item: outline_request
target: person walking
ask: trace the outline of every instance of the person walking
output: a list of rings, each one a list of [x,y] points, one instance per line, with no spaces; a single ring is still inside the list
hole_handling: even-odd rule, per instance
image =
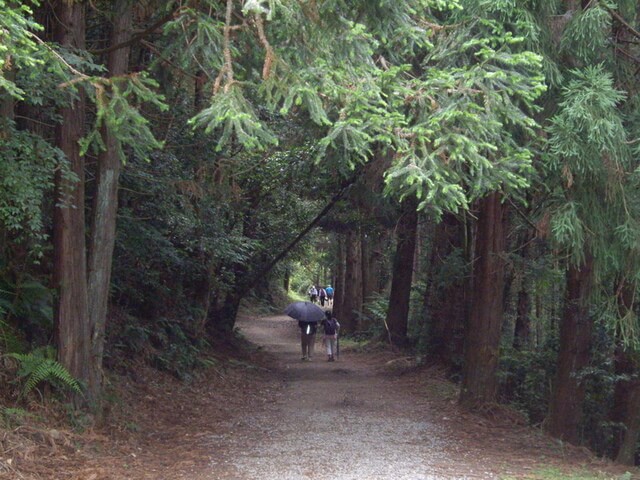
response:
[[[317,322],[307,322],[299,321],[298,325],[301,331],[301,341],[302,357],[302,361],[311,361],[314,351],[315,337],[317,329]]]
[[[308,293],[311,303],[315,303],[317,298],[318,292],[315,286],[316,285],[311,285],[308,291]]]
[[[325,290],[326,291],[327,303],[328,306],[332,307],[333,305],[334,289],[330,286],[332,285],[328,285]]]
[[[325,346],[327,354],[327,361],[331,362],[336,360],[338,354],[337,350],[338,334],[340,327],[340,325],[336,318],[332,317],[332,312],[328,310],[324,313],[326,318],[321,321],[324,331],[324,335],[323,342]]]
[[[320,303],[321,306],[324,307],[326,298],[326,290],[322,287],[321,286],[318,290],[318,292]]]

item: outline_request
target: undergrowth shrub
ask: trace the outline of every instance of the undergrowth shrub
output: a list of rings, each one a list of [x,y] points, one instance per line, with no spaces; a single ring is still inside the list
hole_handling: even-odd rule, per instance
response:
[[[389,301],[386,295],[375,292],[368,296],[362,312],[356,312],[358,331],[350,336],[356,341],[364,341],[379,338],[386,336],[387,330],[385,326],[386,317],[389,306]]]
[[[557,340],[551,339],[547,345],[535,350],[525,350],[519,351],[512,348],[505,348],[501,354],[498,376],[500,383],[500,398],[502,402],[509,403],[528,417],[531,424],[537,425],[542,423],[547,414],[551,384],[555,373],[556,363]]]
[[[150,359],[151,365],[160,370],[169,372],[182,380],[190,380],[195,370],[206,366],[206,361],[203,360],[203,352],[210,346],[204,338],[189,335],[179,323],[165,319],[161,319],[157,329],[151,334],[151,341],[157,348],[157,352]]]
[[[71,391],[77,393],[83,393],[79,383],[60,363],[55,360],[56,354],[54,347],[47,346],[38,348],[26,354],[16,353],[10,353],[5,356],[15,359],[18,363],[18,368],[16,374],[18,382],[22,384],[21,393],[21,397],[25,397],[41,384],[45,383],[50,385],[62,392]]]

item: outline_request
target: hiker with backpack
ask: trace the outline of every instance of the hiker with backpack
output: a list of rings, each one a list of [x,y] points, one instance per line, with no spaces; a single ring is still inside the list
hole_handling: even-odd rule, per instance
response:
[[[321,306],[324,307],[327,294],[326,295],[326,291],[323,287],[319,287],[318,292],[320,303]]]
[[[330,286],[332,285],[328,285],[325,290],[326,292],[327,302],[328,306],[332,307],[334,293],[334,289]]]
[[[324,331],[324,336],[323,341],[325,345],[329,362],[335,361],[339,353],[337,348],[338,346],[338,334],[340,327],[340,325],[336,318],[332,316],[332,312],[328,310],[325,313],[326,318],[322,320],[321,324],[322,324]]]
[[[315,286],[316,285],[311,285],[308,291],[308,295],[310,299],[310,302],[315,304],[317,298],[318,292],[318,291]]]

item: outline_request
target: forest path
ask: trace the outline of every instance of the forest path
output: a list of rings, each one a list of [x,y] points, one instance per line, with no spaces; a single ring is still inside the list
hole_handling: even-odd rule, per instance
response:
[[[241,444],[231,453],[227,476],[217,478],[260,479],[365,479],[369,478],[418,479],[444,478],[436,474],[440,465],[453,463],[453,457],[444,450],[447,444],[440,425],[434,422],[428,403],[396,388],[393,381],[379,374],[359,356],[343,352],[337,362],[328,362],[318,334],[314,358],[308,362],[301,361],[298,324],[286,316],[242,320],[238,326],[249,340],[262,346],[276,357],[276,367],[282,375],[282,388],[265,410],[247,420],[248,429],[242,437],[260,440]]]
[[[388,352],[368,353],[343,352],[338,362],[327,362],[319,336],[313,361],[301,362],[298,324],[287,316],[247,317],[240,319],[238,326],[247,339],[260,346],[276,359],[271,369],[278,383],[265,391],[266,398],[253,408],[247,404],[232,431],[209,439],[210,447],[218,454],[211,464],[211,471],[197,478],[227,480],[279,479],[283,480],[454,479],[534,478],[531,474],[543,463],[558,461],[559,467],[584,463],[586,456],[578,454],[571,459],[556,443],[544,436],[512,423],[488,420],[458,411],[451,385],[440,378],[423,381],[430,371],[418,372],[407,365],[403,368],[390,367],[403,365],[403,359],[393,360]]]
[[[338,362],[327,362],[319,337],[313,362],[300,361],[298,322],[284,316],[267,317],[243,315],[236,324],[253,346],[225,351],[225,341],[216,346],[210,367],[189,381],[179,381],[170,374],[142,365],[117,379],[118,401],[111,404],[110,422],[99,430],[76,433],[66,430],[20,427],[13,431],[1,430],[0,480],[412,480],[441,479],[614,480],[640,478],[637,468],[625,475],[626,469],[597,459],[584,449],[564,445],[523,424],[515,412],[499,405],[486,410],[482,416],[463,411],[457,405],[457,388],[435,367],[416,367],[409,359],[395,355],[383,346],[374,351],[342,351]]]

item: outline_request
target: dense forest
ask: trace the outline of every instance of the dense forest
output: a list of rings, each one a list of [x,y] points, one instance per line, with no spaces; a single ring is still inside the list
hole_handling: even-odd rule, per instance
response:
[[[286,291],[304,295],[311,283],[335,286],[334,312],[351,338],[383,342],[445,367],[451,379],[460,383],[460,405],[473,410],[497,403],[510,405],[553,436],[632,466],[640,457],[640,325],[637,318],[640,269],[640,8],[636,0],[112,0],[0,1],[0,352],[2,356],[3,408],[18,405],[37,388],[98,414],[104,406],[104,379],[134,357],[182,377],[200,366],[200,355],[215,338],[232,338],[241,302],[261,303],[281,312]]]

